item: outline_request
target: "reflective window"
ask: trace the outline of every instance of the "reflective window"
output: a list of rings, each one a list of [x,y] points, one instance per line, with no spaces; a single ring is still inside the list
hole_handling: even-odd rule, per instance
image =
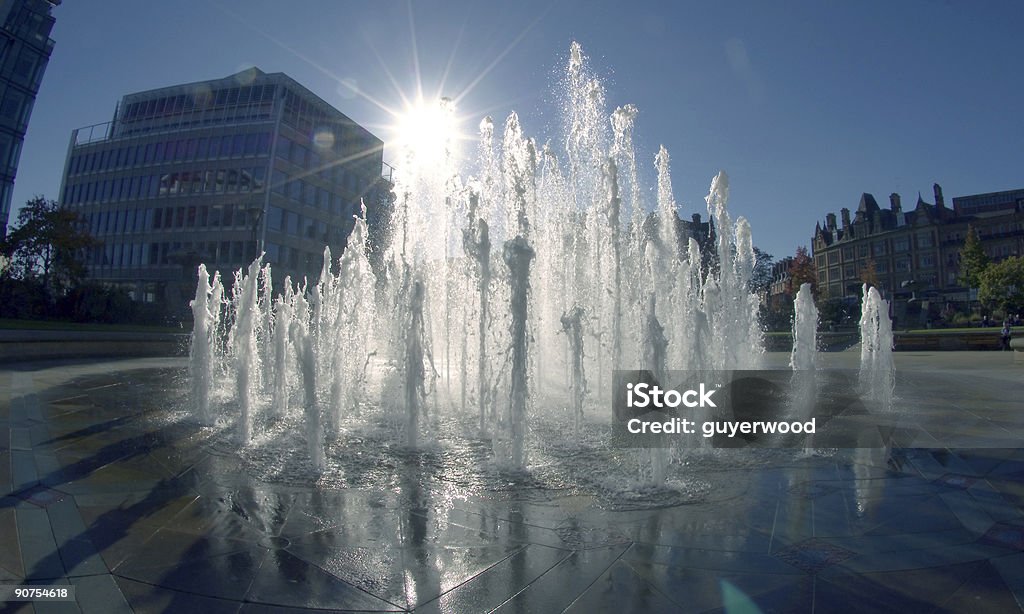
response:
[[[303,186],[302,193],[302,203],[309,206],[316,206],[316,187],[305,182],[301,182]]]
[[[266,168],[261,166],[252,169],[252,191],[261,191],[264,187],[266,175]]]
[[[274,206],[270,206],[268,210],[266,223],[268,229],[277,231],[281,230],[283,211],[278,207]]]
[[[284,160],[289,160],[291,156],[291,149],[292,143],[287,137],[279,137],[277,144],[276,156]]]
[[[271,191],[276,194],[285,195],[287,190],[288,176],[285,172],[274,169],[271,184]]]
[[[259,136],[255,133],[246,134],[245,140],[244,151],[244,156],[255,156],[257,152],[258,142]]]
[[[290,162],[296,166],[305,167],[306,151],[302,146],[293,143],[291,150]]]

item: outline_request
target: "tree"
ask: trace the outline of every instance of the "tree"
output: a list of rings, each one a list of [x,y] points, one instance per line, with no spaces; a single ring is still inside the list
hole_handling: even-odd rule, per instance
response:
[[[982,274],[990,262],[982,247],[981,242],[973,226],[969,224],[964,244],[960,251],[960,274],[958,278],[958,282],[969,288],[979,288]]]
[[[879,283],[877,273],[877,269],[875,261],[871,256],[865,262],[863,266],[858,273],[858,277],[862,284],[866,284],[870,287],[878,287]]]
[[[63,293],[67,288],[79,284],[86,272],[82,257],[84,250],[96,243],[85,229],[79,214],[41,196],[35,196],[19,211],[15,228],[10,232],[0,251],[11,259],[10,274],[25,281],[36,280],[47,291],[58,295]]]
[[[799,246],[789,268],[789,284],[788,293],[794,296],[804,282],[812,284],[812,290],[816,293],[817,275],[816,268],[813,260],[809,254],[806,246]]]
[[[772,271],[774,260],[772,256],[755,246],[753,249],[754,253],[754,261],[753,268],[749,284],[751,291],[760,294],[766,293],[770,288],[772,281]]]
[[[979,298],[981,302],[1000,309],[1004,312],[1024,306],[1024,257],[1014,256],[997,263],[988,265],[979,275]]]

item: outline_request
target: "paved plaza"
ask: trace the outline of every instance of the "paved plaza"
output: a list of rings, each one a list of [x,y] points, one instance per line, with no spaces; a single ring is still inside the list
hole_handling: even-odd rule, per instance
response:
[[[1024,598],[1024,365],[1014,365],[1008,353],[897,353],[897,411],[904,411],[891,448],[822,451],[758,450],[736,458],[722,454],[692,462],[693,475],[705,488],[698,497],[671,506],[610,505],[598,494],[572,489],[460,487],[452,470],[427,467],[417,455],[377,456],[362,478],[310,484],[252,474],[228,439],[213,437],[190,420],[176,419],[185,395],[184,358],[0,364],[0,584],[75,585],[76,603],[2,603],[12,612],[277,612],[311,610],[486,612],[634,611],[655,612],[1020,612]],[[851,351],[821,355],[826,367],[855,367],[858,353]],[[769,354],[769,361],[783,367],[787,354]]]

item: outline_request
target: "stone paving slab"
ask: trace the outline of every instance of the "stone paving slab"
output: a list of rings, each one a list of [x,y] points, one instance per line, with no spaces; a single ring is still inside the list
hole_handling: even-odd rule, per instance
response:
[[[1004,612],[1024,610],[1024,421],[1009,383],[1019,382],[1021,371],[991,355],[899,353],[897,394],[920,402],[919,419],[902,424],[895,448],[772,457],[763,464],[731,466],[727,457],[693,461],[693,469],[716,488],[686,505],[614,510],[590,492],[450,488],[406,454],[389,457],[395,481],[349,487],[253,478],[231,442],[179,415],[184,392],[182,359],[23,364],[0,371],[0,584],[75,584],[78,603],[5,604],[8,611],[155,612],[417,611],[454,612],[732,611],[749,606],[763,612],[904,611]],[[975,449],[915,447],[953,437],[950,419],[959,420],[959,440]],[[853,355],[825,354],[826,367],[850,368]]]

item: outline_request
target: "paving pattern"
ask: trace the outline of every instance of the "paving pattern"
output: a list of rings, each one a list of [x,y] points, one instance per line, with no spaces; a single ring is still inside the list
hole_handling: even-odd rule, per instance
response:
[[[183,389],[181,359],[6,365],[0,373],[0,584],[76,585],[76,603],[6,603],[10,611],[66,612],[277,612],[311,610],[486,612],[634,611],[653,612],[1014,612],[1024,603],[1024,414],[1019,396],[1024,369],[997,353],[898,354],[900,399],[914,399],[920,417],[897,438],[902,447],[806,456],[777,454],[758,468],[717,462],[712,484],[732,484],[729,494],[675,507],[610,511],[588,494],[555,492],[546,497],[522,497],[515,489],[454,496],[435,481],[420,479],[417,465],[393,467],[400,479],[377,487],[325,488],[258,481],[242,470],[236,450],[211,443],[191,421],[160,419]],[[849,367],[849,352],[826,358]]]

